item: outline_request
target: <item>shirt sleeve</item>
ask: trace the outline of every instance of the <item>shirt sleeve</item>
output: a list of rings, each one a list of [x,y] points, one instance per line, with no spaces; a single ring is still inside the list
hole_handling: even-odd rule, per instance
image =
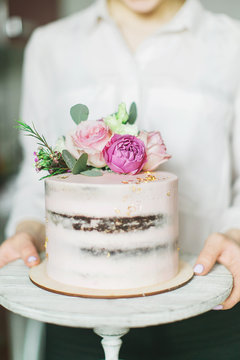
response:
[[[230,229],[240,229],[240,87],[239,89],[236,98],[234,110],[233,127],[232,125],[231,140],[232,162],[232,178],[231,199],[231,203],[230,207],[225,210],[221,219],[220,226],[221,232],[225,232]]]
[[[51,92],[49,68],[43,39],[41,33],[41,29],[37,29],[33,34],[26,48],[24,58],[22,87],[21,110],[20,120],[30,125],[33,123],[40,134],[44,134],[50,144],[53,124],[49,119],[49,111],[50,107],[49,102],[51,98]],[[38,174],[34,168],[34,157],[33,152],[37,150],[37,140],[31,137],[27,136],[20,132],[20,142],[22,146],[24,155],[24,159],[21,165],[21,169],[16,180],[14,197],[12,210],[5,230],[6,237],[12,236],[18,223],[24,220],[36,220],[44,222],[44,180],[39,180],[44,174]]]

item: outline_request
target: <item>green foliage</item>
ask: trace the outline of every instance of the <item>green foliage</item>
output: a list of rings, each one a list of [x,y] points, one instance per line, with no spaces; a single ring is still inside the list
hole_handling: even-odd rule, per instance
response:
[[[24,135],[29,136],[35,138],[39,141],[38,142],[37,144],[44,147],[51,153],[53,153],[53,149],[49,146],[44,136],[39,134],[34,125],[33,123],[32,126],[34,127],[31,127],[25,123],[23,122],[17,121],[18,124],[20,124],[16,126],[16,128],[22,131],[24,131],[27,133]]]
[[[76,162],[72,170],[72,172],[74,175],[82,173],[83,171],[87,170],[87,166],[88,154],[84,153],[83,153]]]
[[[72,107],[71,106],[70,113],[72,118],[74,122],[78,125],[80,122],[88,120],[89,110],[86,105],[81,104],[77,104]]]
[[[63,174],[67,172],[67,170],[62,168],[60,168],[56,170],[51,173],[51,174],[41,177],[39,180],[42,180],[55,175]]]
[[[82,171],[81,174],[87,176],[95,176],[93,177],[99,176],[103,176],[103,172],[101,170],[94,168],[84,171]]]
[[[133,101],[130,107],[128,121],[128,123],[132,125],[133,124],[135,123],[137,116],[137,109],[135,101],[134,103]]]
[[[43,177],[39,180],[45,179],[44,178],[59,174],[65,173],[69,170],[63,158],[61,153],[58,152],[50,153],[45,149],[44,148],[40,148],[38,152],[39,153],[36,153],[37,158],[37,162],[35,162],[36,169],[38,172],[43,170],[44,171],[48,171],[49,175]]]
[[[76,164],[77,160],[73,157],[69,151],[64,149],[62,152],[62,156],[66,164],[70,170],[72,170]]]

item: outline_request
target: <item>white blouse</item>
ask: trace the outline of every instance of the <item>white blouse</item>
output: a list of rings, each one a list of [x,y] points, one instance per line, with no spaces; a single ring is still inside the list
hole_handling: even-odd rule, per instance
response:
[[[240,28],[237,22],[223,15],[215,15],[203,9],[198,0],[187,0],[180,10],[170,23],[160,27],[157,32],[142,43],[134,54],[130,51],[117,27],[107,13],[106,0],[99,0],[86,10],[38,29],[34,33],[26,49],[25,57],[21,119],[29,124],[34,123],[39,131],[44,134],[50,144],[54,143],[58,137],[72,129],[73,124],[69,112],[70,107],[79,102],[87,105],[90,110],[90,118],[97,119],[115,111],[120,102],[125,101],[128,105],[133,101],[137,102],[139,128],[150,130],[160,130],[172,159],[162,166],[162,170],[171,171],[179,176],[180,246],[184,251],[198,252],[202,247],[207,236],[214,231],[224,231],[230,228],[240,228],[240,96],[237,96],[240,82]],[[25,158],[17,183],[14,207],[7,228],[7,236],[13,235],[17,222],[27,219],[36,219],[44,222],[44,181],[37,181],[38,176],[33,167],[33,152],[36,148],[36,142],[30,138],[22,136]]]

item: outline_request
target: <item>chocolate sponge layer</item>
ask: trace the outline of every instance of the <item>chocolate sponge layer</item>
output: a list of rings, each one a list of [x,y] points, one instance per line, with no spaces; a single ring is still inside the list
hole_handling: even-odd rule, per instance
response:
[[[80,216],[82,215],[73,216],[62,214],[54,212],[48,211],[48,217],[53,223],[57,224],[61,224],[64,228],[77,230],[80,231],[95,231],[109,233],[129,232],[133,231],[142,230],[146,230],[152,227],[161,227],[165,225],[167,221],[167,216],[164,214],[160,214],[145,216],[116,217],[105,217],[107,218],[94,217]]]
[[[111,250],[104,248],[99,248],[95,247],[89,248],[79,248],[80,252],[86,255],[89,255],[97,257],[112,257],[116,258],[132,256],[136,257],[137,256],[143,256],[147,254],[154,253],[156,253],[164,250],[171,251],[176,251],[178,245],[178,241],[176,240],[171,243],[167,243],[167,242],[163,244],[154,246],[152,247],[142,247],[131,249],[119,249]]]

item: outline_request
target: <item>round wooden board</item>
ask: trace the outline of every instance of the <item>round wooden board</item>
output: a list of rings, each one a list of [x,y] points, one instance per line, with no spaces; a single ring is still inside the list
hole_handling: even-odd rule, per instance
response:
[[[52,292],[59,294],[77,297],[91,298],[98,299],[108,299],[129,298],[149,296],[171,291],[180,287],[184,285],[191,280],[194,274],[191,266],[187,262],[180,261],[179,270],[177,276],[170,280],[166,282],[147,287],[128,289],[115,290],[93,289],[72,286],[58,282],[48,277],[46,270],[46,259],[42,263],[30,269],[29,275],[30,279],[34,284],[43,289]]]

